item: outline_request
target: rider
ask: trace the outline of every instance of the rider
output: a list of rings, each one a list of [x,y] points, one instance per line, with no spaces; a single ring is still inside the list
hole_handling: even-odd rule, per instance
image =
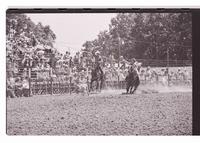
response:
[[[100,65],[101,65],[102,59],[101,55],[100,57],[100,52],[98,51],[96,51],[95,54],[94,58],[95,56],[95,69],[98,70],[102,73],[103,73],[103,71]]]
[[[100,88],[100,90],[102,86],[103,72],[101,68],[100,64],[102,60],[100,54],[99,50],[98,52],[97,50],[94,55],[94,62],[93,67],[94,67],[91,72],[91,76],[90,89],[92,89],[92,84],[96,79],[96,81],[101,80],[101,81],[100,85],[99,84],[99,82],[97,82],[96,90],[97,88],[98,90],[99,86],[100,86]],[[100,73],[100,74],[97,73],[101,72]]]
[[[134,57],[131,62],[131,66],[133,70],[134,69],[137,73],[139,76],[139,73],[141,66],[142,63],[139,62],[138,63]]]
[[[121,69],[125,70],[126,66],[126,64],[129,62],[125,60],[123,56],[120,56],[120,69]]]

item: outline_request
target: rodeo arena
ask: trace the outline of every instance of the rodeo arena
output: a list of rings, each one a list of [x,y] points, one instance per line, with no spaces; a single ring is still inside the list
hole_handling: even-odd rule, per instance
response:
[[[107,57],[103,55],[101,50],[97,50],[90,52],[83,49],[72,55],[68,49],[65,53],[60,53],[57,49],[46,45],[37,44],[36,46],[29,48],[16,47],[19,54],[18,58],[12,58],[12,44],[7,41],[7,76],[6,80],[7,112],[7,134],[10,135],[192,135],[192,60],[170,60],[169,55],[166,60],[146,59],[136,59],[138,58],[127,59],[118,53],[120,58],[116,59],[112,54]]]
[[[138,82],[135,87],[135,83],[133,83],[133,87],[138,88],[139,84],[143,86],[147,85],[166,88],[166,91],[170,87],[173,89],[174,84],[176,86],[186,85],[187,87],[191,87],[192,77],[192,72],[191,61],[163,61],[151,60],[145,61],[141,59],[133,59],[130,61],[126,61],[121,55],[120,61],[116,61],[112,56],[108,57],[101,57],[100,51],[96,51],[93,56],[91,52],[91,57],[87,57],[84,59],[82,55],[79,52],[72,58],[69,52],[63,55],[63,54],[56,52],[49,53],[46,51],[51,51],[42,46],[38,46],[33,54],[31,51],[29,54],[22,55],[22,59],[19,59],[19,63],[20,67],[14,70],[17,70],[14,76],[10,78],[7,82],[8,88],[15,89],[6,96],[11,98],[18,97],[28,97],[36,95],[46,95],[50,94],[52,95],[69,93],[70,94],[75,93],[80,94],[84,94],[89,95],[97,92],[101,93],[101,90],[124,90],[124,93],[133,93],[133,91],[128,90],[127,83],[129,79],[129,73],[135,71],[138,78]],[[141,92],[163,92],[156,88],[149,91],[143,90]],[[16,62],[6,63],[13,68],[17,68],[12,63]],[[173,67],[166,67],[162,65],[170,65]],[[57,56],[53,59],[52,54]],[[133,75],[133,80],[134,82],[135,75]]]

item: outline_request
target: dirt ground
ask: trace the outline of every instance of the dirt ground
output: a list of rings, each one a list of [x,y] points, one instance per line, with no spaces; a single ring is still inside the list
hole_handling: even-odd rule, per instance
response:
[[[10,135],[192,135],[192,92],[174,92],[152,93],[147,93],[139,92],[133,95],[122,95],[120,90],[113,92],[104,92],[100,94],[93,94],[89,96],[77,95],[56,95],[36,96],[28,98],[23,97],[21,98],[7,99],[7,134]]]

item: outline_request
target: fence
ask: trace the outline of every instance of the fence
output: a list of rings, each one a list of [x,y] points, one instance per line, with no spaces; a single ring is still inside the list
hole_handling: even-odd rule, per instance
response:
[[[33,95],[37,95],[56,94],[60,94],[76,92],[78,89],[78,85],[74,82],[72,82],[68,79],[61,81],[56,81],[52,79],[53,78],[43,80],[35,79],[32,78],[30,81],[30,94]],[[184,85],[191,86],[192,82],[192,69],[191,67],[187,67],[187,71],[188,70],[190,74],[187,78],[183,75],[179,75],[182,77],[168,76],[167,79],[167,85],[171,86],[172,85]],[[126,83],[124,80],[118,81],[119,80],[108,81],[108,80],[104,82],[103,87],[105,89],[125,89],[126,87]],[[141,76],[140,79],[141,86],[142,85],[146,85],[159,84],[163,84],[163,76],[160,76],[152,78],[146,78]],[[172,71],[177,69],[178,68],[172,67],[171,69]],[[89,85],[89,82],[86,83]]]
[[[192,66],[192,60],[163,60],[149,59],[150,60],[142,59],[137,59],[137,61],[142,63],[142,66],[147,67],[145,66],[158,67],[179,67]]]
[[[52,74],[50,69],[46,70],[34,70],[30,68],[21,68],[20,67],[19,72],[16,76],[17,77],[21,76],[22,72],[29,76],[29,93],[32,95],[37,95],[56,94],[60,94],[76,92],[78,87],[76,83],[71,81],[74,80],[70,78],[63,74],[58,74],[56,78],[52,78],[51,75]],[[160,70],[164,67],[166,67],[166,65],[171,66],[170,69],[172,71],[177,71],[178,68],[177,65],[182,66],[187,66],[185,67],[179,67],[183,70],[185,69],[190,72],[190,75],[187,81],[184,78],[184,77],[176,79],[177,78],[168,78],[168,85],[176,84],[177,85],[183,84],[187,84],[191,85],[192,77],[192,68],[191,66],[192,62],[190,61],[183,61],[173,60],[169,61],[151,60],[143,60],[140,59],[137,61],[141,62],[145,70],[145,66],[149,66],[154,67],[154,70]],[[105,81],[103,89],[109,88],[116,89],[124,89],[126,88],[126,84],[124,80],[118,81],[117,77],[114,81],[110,80]],[[141,80],[141,84],[145,84],[160,83],[162,79],[162,77],[158,77],[158,80],[154,79],[149,79],[140,78]],[[65,78],[61,80],[59,78],[63,76]],[[88,85],[88,80],[87,83]]]
[[[70,90],[73,90],[72,85],[72,83],[70,87],[70,84],[66,82],[67,83],[55,82],[51,81],[53,80],[39,81],[35,80],[31,80],[30,91],[31,95],[42,95],[53,94],[57,94],[70,93]]]

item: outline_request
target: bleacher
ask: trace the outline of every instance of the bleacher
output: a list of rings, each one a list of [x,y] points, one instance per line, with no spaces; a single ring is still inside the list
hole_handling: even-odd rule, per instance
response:
[[[29,77],[30,85],[30,91],[31,95],[38,95],[53,94],[57,94],[70,93],[76,90],[76,85],[73,83],[69,84],[69,80],[61,81],[60,82],[59,77],[55,78],[55,80],[52,79],[50,74],[50,70],[39,70],[41,69],[34,70],[35,69],[31,68],[31,76]],[[167,66],[176,68],[177,66],[180,67],[190,66],[191,68],[192,62],[193,61],[186,60],[182,61],[174,60],[166,61],[156,60],[151,60],[137,59],[138,62],[142,62],[142,67],[145,68],[148,66],[155,67],[156,69],[159,68],[167,67]],[[115,80],[109,81],[105,81],[104,85],[104,89],[112,88],[113,89],[125,89],[126,85],[125,81],[118,81],[117,78]],[[28,68],[25,68],[21,63],[20,64],[21,60],[19,60],[18,67],[19,70],[15,77],[21,77],[23,73],[27,73],[25,74],[28,75]],[[67,76],[69,76],[67,74],[62,72],[59,69],[57,75],[57,76],[62,75],[66,77]],[[145,84],[149,82],[147,81],[141,80],[141,84]]]

